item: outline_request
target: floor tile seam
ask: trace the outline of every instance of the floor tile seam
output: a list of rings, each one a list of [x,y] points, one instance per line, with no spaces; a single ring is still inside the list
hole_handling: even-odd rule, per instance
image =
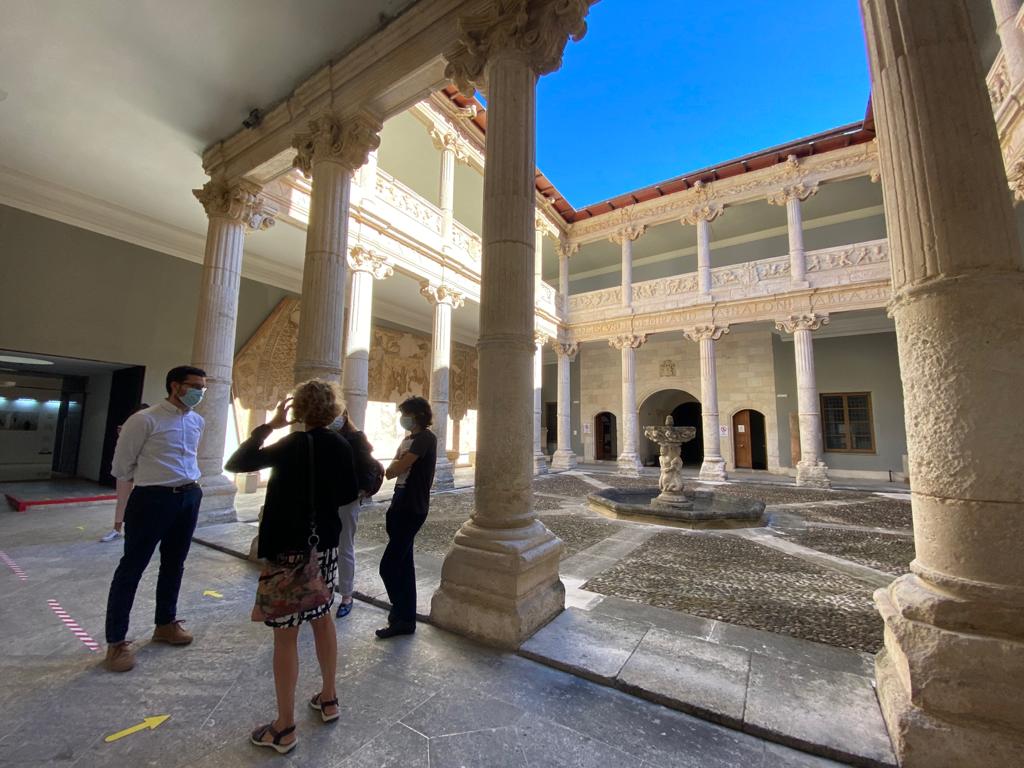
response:
[[[564,729],[575,735],[583,740],[588,741],[601,746],[610,751],[628,758],[635,757],[628,753],[601,739],[578,730],[569,725],[557,721],[540,715],[534,715],[538,720],[549,721],[557,727]]]
[[[816,528],[830,530],[852,531],[856,532],[875,533],[882,535],[895,536],[912,539],[914,535],[912,529],[899,529],[879,527],[854,525],[847,525],[836,523],[829,523],[813,521],[805,521],[805,528]]]
[[[653,626],[648,625],[644,630],[623,663],[619,667],[617,671],[610,677],[615,680],[618,681],[623,670],[636,653],[639,647],[654,628]]]
[[[514,731],[518,732],[518,727],[517,723],[527,714],[524,711],[517,720],[513,724],[484,728],[479,728],[450,733],[439,734],[435,736],[428,737],[431,741],[439,739],[445,739],[475,734],[482,733],[496,733],[500,731]]]

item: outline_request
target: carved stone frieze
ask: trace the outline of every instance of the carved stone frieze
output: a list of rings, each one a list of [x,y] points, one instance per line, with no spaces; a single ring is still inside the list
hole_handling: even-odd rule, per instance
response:
[[[1008,174],[1008,181],[1010,189],[1013,195],[1014,205],[1024,200],[1024,159],[1019,159],[1013,163]]]
[[[459,19],[460,44],[446,54],[445,77],[452,81],[464,95],[471,96],[483,82],[486,64],[493,56],[506,53],[524,57],[538,76],[552,72],[560,68],[564,48],[569,39],[578,41],[585,35],[587,28],[585,19],[593,0],[497,0],[485,12]]]
[[[683,330],[684,336],[689,340],[697,343],[704,340],[709,340],[717,341],[724,334],[729,332],[729,326],[708,324],[701,324]]]
[[[621,286],[611,288],[574,295],[570,295],[569,300],[570,310],[584,310],[599,309],[612,306],[621,307]]]
[[[621,334],[609,339],[609,345],[614,348],[620,350],[627,348],[638,349],[647,341],[647,333],[637,333],[635,334]]]
[[[823,271],[840,268],[882,263],[888,261],[888,245],[886,241],[877,241],[865,244],[857,244],[835,249],[806,253],[807,272]]]
[[[266,230],[275,224],[276,207],[262,194],[260,186],[247,180],[242,180],[233,185],[229,185],[221,181],[211,180],[200,189],[193,190],[193,194],[202,205],[208,216],[228,218],[242,223],[248,230],[255,231]]]
[[[677,376],[676,371],[677,369],[675,361],[666,358],[659,366],[659,373],[660,377],[666,377],[673,378]]]
[[[420,282],[420,293],[431,305],[440,304],[446,304],[450,306],[454,309],[461,308],[464,304],[464,298],[463,293],[450,286],[445,284],[437,285],[433,285],[426,281]]]
[[[437,234],[441,233],[443,216],[440,211],[403,184],[379,169],[376,178],[376,194],[380,200],[392,206]]]
[[[810,312],[790,315],[786,318],[776,321],[775,325],[778,330],[788,333],[792,333],[798,330],[807,330],[812,331],[817,330],[823,325],[829,323],[829,315]]]
[[[296,135],[292,143],[298,152],[292,164],[308,178],[312,176],[314,164],[319,161],[334,161],[354,171],[366,163],[369,153],[379,147],[380,141],[381,122],[367,113],[361,113],[343,120],[334,112],[325,112],[308,122],[308,131]]]
[[[785,277],[787,279],[790,275],[790,259],[787,255],[773,260],[767,260],[757,263],[754,268],[755,279],[759,281]]]
[[[285,297],[277,306],[235,357],[232,378],[233,393],[243,408],[260,411],[272,410],[291,390],[294,385],[294,363],[296,355],[299,315],[299,299]]]
[[[347,261],[349,267],[353,272],[360,271],[370,273],[376,280],[381,280],[393,275],[394,270],[385,257],[373,251],[357,245],[350,248]]]

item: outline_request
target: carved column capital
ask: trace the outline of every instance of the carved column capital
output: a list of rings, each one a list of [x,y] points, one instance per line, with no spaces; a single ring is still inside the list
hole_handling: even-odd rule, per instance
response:
[[[231,186],[221,181],[211,180],[200,189],[193,190],[193,194],[202,205],[208,216],[226,218],[241,222],[250,231],[265,230],[274,225],[277,208],[260,194],[262,187],[244,179]]]
[[[561,341],[556,339],[551,342],[552,347],[558,357],[567,357],[570,361],[574,360],[578,352],[578,343]]]
[[[630,224],[619,229],[608,238],[613,242],[620,245],[625,241],[635,241],[645,233],[647,229],[647,224]]]
[[[694,225],[699,221],[711,222],[718,218],[723,212],[724,208],[723,204],[709,199],[706,203],[693,208],[680,219],[681,223],[688,225]]]
[[[809,182],[802,180],[796,183],[783,186],[767,195],[767,200],[770,204],[784,206],[791,199],[796,199],[802,201],[806,200],[818,191],[819,184],[817,181]]]
[[[578,242],[567,241],[561,239],[556,247],[557,252],[561,257],[570,258],[574,255],[579,252],[580,246]]]
[[[647,334],[622,334],[609,339],[609,345],[614,348],[620,350],[627,348],[638,349],[647,341]]]
[[[465,142],[458,134],[453,131],[446,131],[435,127],[430,131],[430,136],[435,148],[439,150],[449,150],[453,152],[457,161],[465,161],[467,158],[467,150]]]
[[[545,332],[541,330],[534,330],[534,339],[535,345],[541,348],[547,344],[550,338],[550,336]]]
[[[564,47],[570,38],[575,41],[581,40],[587,30],[585,18],[594,0],[498,0],[487,11],[459,19],[460,43],[444,54],[447,61],[445,77],[452,81],[464,95],[471,96],[483,82],[487,61],[497,55],[512,55],[524,58],[538,76],[552,72],[560,68]]]
[[[332,160],[354,171],[365,164],[371,151],[376,150],[380,143],[381,122],[370,114],[363,112],[345,119],[332,112],[325,112],[308,122],[308,131],[295,135],[292,145],[298,150],[292,165],[301,171],[307,178],[311,177],[314,162],[321,160]]]
[[[828,324],[829,320],[829,315],[822,313],[801,313],[792,315],[787,318],[776,321],[776,329],[788,333],[792,333],[797,330],[807,330],[812,331],[817,330],[823,325]]]
[[[446,304],[455,309],[462,307],[464,303],[464,298],[462,293],[447,285],[433,285],[428,282],[424,281],[420,283],[420,292],[427,300],[431,305],[440,304]]]
[[[717,341],[722,335],[729,332],[729,326],[705,324],[694,326],[683,331],[685,337],[689,340],[695,342],[699,342],[705,340]]]
[[[349,268],[354,272],[365,272],[371,274],[376,280],[381,280],[393,275],[394,271],[392,266],[387,263],[386,257],[357,245],[349,249],[347,260]]]

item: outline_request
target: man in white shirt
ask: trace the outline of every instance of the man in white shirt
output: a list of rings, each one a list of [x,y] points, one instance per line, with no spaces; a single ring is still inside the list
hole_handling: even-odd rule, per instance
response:
[[[106,617],[106,639],[108,646],[105,666],[112,671],[123,672],[133,668],[136,659],[126,638],[131,610],[138,584],[156,548],[160,545],[160,565],[156,590],[155,629],[152,640],[181,646],[192,642],[192,635],[183,629],[176,615],[177,598],[202,496],[197,452],[205,421],[195,410],[205,391],[205,371],[189,366],[180,366],[169,371],[166,378],[167,399],[132,415],[121,428],[114,454],[111,473],[117,480],[118,514],[122,511],[125,525],[124,553],[114,574],[109,592]]]

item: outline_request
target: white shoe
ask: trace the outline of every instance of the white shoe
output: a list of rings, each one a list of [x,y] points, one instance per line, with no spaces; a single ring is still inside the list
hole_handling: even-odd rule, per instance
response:
[[[99,540],[105,543],[110,542],[114,540],[123,536],[123,534],[115,529],[112,529]]]

